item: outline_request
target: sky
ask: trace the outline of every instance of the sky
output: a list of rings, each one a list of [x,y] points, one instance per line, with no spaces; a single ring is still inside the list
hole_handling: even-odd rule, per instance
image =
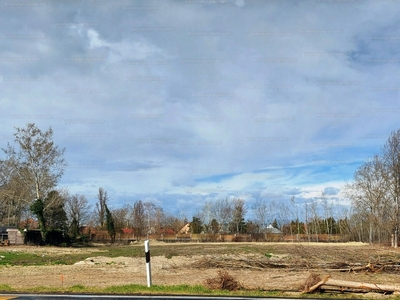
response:
[[[332,203],[348,204],[344,192],[344,185],[352,180],[355,170],[369,157],[379,152],[391,132],[399,128],[400,0],[253,0],[195,0],[165,1],[60,0],[10,1],[0,2],[0,148],[13,141],[14,127],[23,127],[28,123],[34,123],[43,130],[53,128],[55,144],[64,149],[68,166],[58,185],[85,196],[93,204],[100,186],[110,194],[110,207],[117,208],[139,200],[150,201],[170,212],[191,216],[200,210],[206,201],[236,197],[243,198],[250,209],[257,199],[287,203],[293,196],[298,205],[319,200],[323,192]]]

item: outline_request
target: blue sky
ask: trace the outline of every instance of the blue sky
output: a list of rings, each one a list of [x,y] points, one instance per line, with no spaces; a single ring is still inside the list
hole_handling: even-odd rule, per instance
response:
[[[34,121],[42,130],[53,127],[55,143],[66,148],[65,156],[69,165],[59,185],[75,193],[84,194],[93,204],[99,187],[106,188],[111,198],[110,205],[115,208],[139,200],[152,201],[169,211],[182,213],[190,217],[208,200],[230,197],[242,197],[250,208],[256,198],[287,202],[293,195],[298,203],[309,202],[325,193],[333,201],[344,201],[343,187],[366,158],[378,152],[390,133],[399,128],[400,2],[391,0],[312,0],[248,1],[244,0],[130,1],[92,0],[36,1],[0,2],[0,143],[2,148],[12,139],[13,129]]]

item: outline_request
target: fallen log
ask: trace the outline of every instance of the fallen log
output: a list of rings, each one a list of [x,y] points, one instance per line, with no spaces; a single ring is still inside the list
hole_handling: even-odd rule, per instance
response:
[[[333,286],[325,285],[321,285],[320,287],[320,291],[322,292],[333,293],[337,293],[341,294],[346,293],[351,293],[364,294],[372,292],[369,290],[360,289],[348,288],[340,287],[340,288]],[[388,292],[389,295],[392,292]]]
[[[400,292],[400,287],[396,286],[385,285],[377,284],[366,283],[347,281],[342,280],[328,279],[323,285],[333,286],[341,288],[349,288],[357,290],[362,289],[360,290],[365,290],[383,292]]]

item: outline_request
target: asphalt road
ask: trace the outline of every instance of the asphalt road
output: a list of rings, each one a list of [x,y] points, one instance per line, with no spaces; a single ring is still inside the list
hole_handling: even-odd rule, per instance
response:
[[[187,296],[127,296],[107,295],[109,296],[101,295],[51,295],[29,294],[23,294],[19,295],[15,294],[4,294],[0,296],[0,300],[9,300],[13,299],[24,300],[49,300],[53,299],[58,300],[84,299],[99,299],[103,300],[122,299],[143,300],[147,299],[158,300],[174,299],[185,300],[203,300],[201,299],[210,300],[255,300],[255,299],[259,300],[263,299],[268,300],[289,300],[289,298],[263,298],[241,297],[209,297]],[[303,298],[302,300],[308,300]]]

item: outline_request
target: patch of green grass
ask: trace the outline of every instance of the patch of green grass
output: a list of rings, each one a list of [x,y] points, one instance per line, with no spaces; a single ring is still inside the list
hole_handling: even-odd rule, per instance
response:
[[[4,284],[0,284],[0,291],[12,291],[12,288],[8,285]]]
[[[39,293],[58,293],[69,294],[80,293],[85,294],[85,293],[108,294],[131,295],[193,295],[240,296],[275,297],[279,295],[285,295],[280,292],[270,292],[258,290],[252,291],[245,290],[232,292],[224,290],[212,290],[200,285],[175,285],[171,286],[157,285],[152,285],[149,289],[146,285],[130,284],[132,285],[113,286],[105,288],[88,287],[81,285],[75,285],[68,287],[50,287],[40,286],[38,287],[25,289],[21,288],[12,288],[8,285],[0,285],[0,292],[16,292]]]
[[[12,265],[10,266],[17,265],[23,266],[32,265],[44,265],[45,263],[42,257],[36,254],[14,251],[9,251],[7,252],[0,252],[0,265],[4,266],[5,265]]]
[[[69,286],[68,291],[73,292],[81,292],[86,290],[87,288],[85,286],[81,285],[74,285],[70,287]]]
[[[265,257],[267,258],[271,258],[272,256],[272,254],[270,253],[265,253]]]
[[[205,287],[201,285],[175,285],[171,286],[157,285],[152,285],[149,289],[147,286],[132,284],[133,285],[114,286],[103,289],[101,293],[112,294],[160,294],[175,295],[212,295],[253,296],[277,296],[280,292],[253,291],[244,290],[232,292],[224,290],[212,290]]]
[[[283,297],[294,297],[293,293],[287,293],[280,291],[248,290],[229,291],[225,290],[212,290],[200,285],[176,285],[170,286],[158,285],[154,285],[149,288],[144,285],[133,284],[129,285],[113,286],[105,288],[89,287],[81,285],[75,285],[68,287],[49,287],[41,286],[27,289],[19,288],[12,288],[8,285],[0,285],[0,292],[7,292],[32,293],[40,293],[47,294],[54,293],[73,294],[77,293],[84,294],[104,294],[127,295],[195,295],[199,296],[203,295],[214,296],[253,297],[258,297],[267,298],[272,297],[276,298]],[[337,294],[331,294],[327,293],[323,294],[297,294],[294,296],[298,298],[317,299],[359,299],[359,295]],[[387,296],[387,299],[400,299],[397,297]]]

